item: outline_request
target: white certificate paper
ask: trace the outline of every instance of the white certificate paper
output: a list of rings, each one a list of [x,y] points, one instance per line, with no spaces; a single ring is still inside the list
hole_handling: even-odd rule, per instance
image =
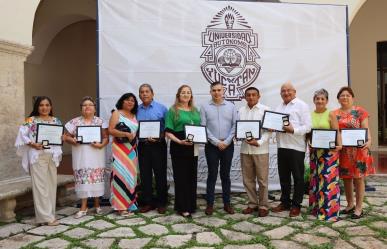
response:
[[[313,148],[328,149],[334,149],[336,145],[337,130],[333,130],[325,129],[327,130],[321,129],[312,129],[311,133],[312,133],[311,143],[311,147]]]
[[[36,143],[41,143],[44,141],[48,141],[48,145],[61,145],[63,144],[62,137],[64,129],[65,128],[61,125],[47,124],[38,124],[37,126],[37,130]]]
[[[185,126],[185,137],[188,138],[186,137],[190,134],[194,136],[193,139],[193,143],[203,144],[207,143],[207,134],[206,127],[204,126],[186,125]]]
[[[260,128],[261,130],[261,121],[259,120],[237,120],[236,123],[236,139],[246,139],[246,132],[251,132],[252,135],[254,139],[260,139],[261,135]]]
[[[139,124],[139,137],[140,139],[151,138],[160,138],[161,124],[161,122],[159,121],[140,121]]]
[[[352,147],[357,147],[359,146],[358,141],[363,141],[363,145],[367,140],[367,133],[369,131],[365,128],[356,128],[352,129],[341,129],[342,143],[343,146]]]
[[[83,144],[89,144],[95,142],[101,143],[102,141],[102,130],[101,126],[77,126],[77,140],[78,140]]]
[[[284,131],[283,128],[283,117],[289,117],[289,114],[280,113],[276,112],[269,111],[265,111],[264,114],[262,128],[267,129],[269,129],[277,131]]]

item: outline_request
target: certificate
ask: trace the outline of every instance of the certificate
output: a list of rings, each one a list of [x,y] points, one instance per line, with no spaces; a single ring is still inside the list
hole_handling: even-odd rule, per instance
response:
[[[50,124],[46,124],[40,123],[41,124],[37,124],[37,128],[36,143],[40,143],[44,146],[53,145],[61,145],[63,144],[62,137],[64,131],[64,127],[61,125]]]
[[[160,138],[161,126],[161,122],[156,120],[147,120],[145,121],[140,121],[139,124],[139,137],[140,139],[153,138],[157,139]]]
[[[354,128],[350,129],[341,129],[342,142],[343,146],[350,147],[361,147],[367,142],[368,138],[368,129],[364,128]]]
[[[261,121],[259,120],[237,120],[236,123],[236,139],[240,140],[245,139],[249,140],[253,139],[257,140],[261,138],[261,131],[260,133],[261,125]]]
[[[311,146],[312,148],[327,149],[333,149],[336,147],[337,137],[337,130],[323,129],[312,129],[311,134]]]
[[[289,125],[289,114],[282,113],[270,111],[266,111],[264,112],[262,128],[267,129],[269,129],[277,131],[284,132],[283,127]]]
[[[207,138],[207,133],[206,126],[205,126],[186,125],[185,126],[185,136],[187,140],[187,141],[199,144],[203,144],[207,143],[208,139]]]
[[[77,137],[76,135],[77,142],[81,143],[82,144],[90,144],[95,142],[102,143],[102,127],[100,126],[77,126],[77,132],[76,130]]]

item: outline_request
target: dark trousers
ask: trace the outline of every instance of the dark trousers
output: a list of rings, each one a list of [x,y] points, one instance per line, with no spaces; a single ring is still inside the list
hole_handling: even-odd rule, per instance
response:
[[[205,148],[205,152],[208,168],[208,174],[206,192],[207,205],[212,206],[214,203],[215,196],[214,195],[218,172],[219,165],[220,163],[220,175],[222,186],[222,196],[224,204],[230,204],[230,198],[231,186],[230,173],[232,161],[234,150],[234,145],[232,142],[225,150],[221,151],[215,146],[211,144],[206,144]]]
[[[142,188],[141,196],[142,200],[145,205],[151,205],[157,207],[165,207],[167,204],[167,146],[164,139],[159,142],[154,143],[144,142],[139,142],[138,151],[139,163],[141,182],[141,190]],[[155,178],[156,196],[153,196],[153,173]]]
[[[197,175],[198,157],[182,155],[172,154],[171,157],[172,160],[173,174],[175,186],[175,198],[174,209],[178,212],[188,212],[192,213],[195,212],[197,204],[196,202],[197,196]]]
[[[278,166],[279,174],[281,189],[281,203],[288,207],[300,207],[303,199],[304,189],[304,162],[305,152],[302,152],[290,149],[278,148]],[[291,176],[293,177],[294,183],[294,189],[292,201],[290,198],[291,190]]]

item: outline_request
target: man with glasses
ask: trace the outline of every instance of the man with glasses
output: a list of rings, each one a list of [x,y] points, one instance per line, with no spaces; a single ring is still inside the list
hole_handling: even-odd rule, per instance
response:
[[[306,134],[310,132],[311,128],[311,116],[309,108],[307,104],[298,98],[296,96],[296,89],[289,81],[281,86],[280,94],[283,101],[276,109],[277,112],[289,114],[289,125],[283,127],[285,133],[277,132],[278,160],[278,167],[281,189],[281,203],[276,207],[272,208],[272,212],[281,212],[290,210],[289,215],[291,217],[299,216],[304,192],[304,160],[306,148],[306,142],[305,138]],[[293,177],[294,183],[293,198],[290,200],[291,186],[291,176]]]

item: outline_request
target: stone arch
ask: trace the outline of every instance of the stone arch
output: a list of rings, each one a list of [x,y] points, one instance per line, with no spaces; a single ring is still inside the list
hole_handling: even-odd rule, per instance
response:
[[[31,110],[33,97],[41,95],[50,96],[53,101],[54,115],[60,118],[63,123],[79,115],[79,102],[82,97],[86,95],[96,97],[97,92],[96,83],[96,60],[97,50],[96,46],[97,42],[96,31],[96,0],[42,0],[37,8],[33,25],[32,38],[32,44],[34,49],[28,58],[25,64],[25,113],[28,114]],[[70,147],[66,145],[63,147],[64,155],[62,163],[63,167],[59,168],[59,173],[71,173],[71,166]]]

